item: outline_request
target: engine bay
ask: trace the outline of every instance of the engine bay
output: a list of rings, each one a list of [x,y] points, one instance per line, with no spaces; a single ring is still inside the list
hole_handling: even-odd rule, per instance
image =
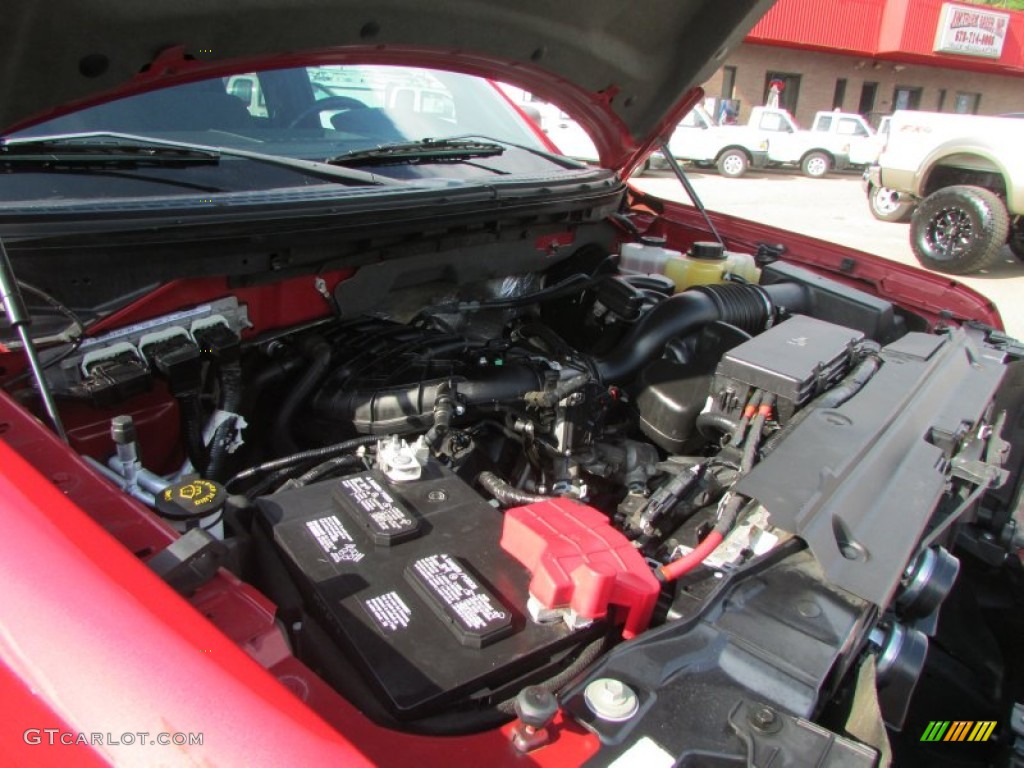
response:
[[[933,328],[885,299],[762,252],[756,282],[729,277],[681,291],[667,277],[622,269],[613,246],[591,242],[565,251],[552,266],[508,277],[436,280],[436,273],[375,295],[368,279],[304,277],[324,303],[300,322],[262,325],[256,315],[260,285],[187,302],[167,298],[167,311],[141,310],[42,357],[46,384],[56,399],[73,448],[103,477],[189,540],[154,568],[190,597],[222,566],[268,597],[292,654],[373,722],[396,731],[447,736],[485,731],[517,717],[535,731],[550,723],[524,704],[538,687],[602,740],[610,763],[633,735],[654,734],[677,757],[778,749],[804,764],[833,750],[852,765],[872,765],[884,746],[845,726],[841,712],[868,689],[892,735],[923,718],[911,705],[941,629],[939,614],[968,556],[974,570],[1001,566],[1018,547],[1012,502],[992,494],[1017,482],[1004,427],[1022,398],[1006,384],[1021,349],[969,324]],[[31,381],[11,367],[6,387],[22,404],[38,407]],[[781,736],[756,718],[766,709],[792,726]],[[702,727],[709,718],[724,724],[721,734]]]

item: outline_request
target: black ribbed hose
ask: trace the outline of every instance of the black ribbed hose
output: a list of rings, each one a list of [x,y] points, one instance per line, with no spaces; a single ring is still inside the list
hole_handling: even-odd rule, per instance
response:
[[[722,321],[753,334],[765,329],[781,314],[806,311],[810,304],[810,296],[804,287],[794,283],[780,283],[766,286],[731,284],[695,287],[666,299],[643,317],[604,359],[596,361],[596,369],[604,382],[629,380],[646,364],[659,356],[668,342],[674,338],[687,335],[712,322]]]
[[[526,492],[516,488],[489,471],[484,471],[478,476],[477,481],[481,487],[497,500],[502,507],[507,507],[530,504],[549,500],[554,497]]]
[[[298,464],[321,460],[325,460],[338,455],[350,452],[362,446],[376,444],[379,438],[371,435],[354,438],[340,443],[319,448],[311,449],[262,463],[239,472],[224,484],[229,491],[238,483],[262,473],[293,467]]]
[[[821,396],[814,405],[819,408],[834,408],[838,407],[850,399],[862,389],[878,370],[881,364],[880,359],[875,356],[868,356],[863,359],[841,382]]]
[[[837,408],[857,394],[877,372],[881,365],[881,360],[874,354],[870,354],[858,364],[836,386],[820,395],[805,406],[791,418],[784,428],[776,432],[764,445],[761,452],[763,456],[768,455],[790,436],[802,422],[816,410],[830,408]]]

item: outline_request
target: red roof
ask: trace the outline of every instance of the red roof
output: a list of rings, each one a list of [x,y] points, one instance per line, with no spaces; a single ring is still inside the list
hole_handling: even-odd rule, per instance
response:
[[[823,5],[819,0],[780,0],[746,37],[748,42],[848,54],[897,61],[1003,74],[1024,74],[1024,12],[960,3],[948,3],[943,0],[848,0]],[[1001,54],[998,59],[934,51],[937,34],[946,4],[965,11],[1009,17]]]

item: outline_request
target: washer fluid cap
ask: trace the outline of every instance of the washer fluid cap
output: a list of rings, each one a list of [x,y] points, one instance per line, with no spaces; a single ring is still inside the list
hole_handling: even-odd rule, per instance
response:
[[[695,259],[721,261],[727,258],[724,247],[721,243],[704,241],[702,242],[694,242],[688,255]]]

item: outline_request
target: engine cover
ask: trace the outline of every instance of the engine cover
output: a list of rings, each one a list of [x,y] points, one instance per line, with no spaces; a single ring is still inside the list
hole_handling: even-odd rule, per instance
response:
[[[552,675],[574,646],[605,631],[602,621],[575,631],[562,624],[538,624],[525,615],[531,574],[499,546],[503,515],[445,467],[430,460],[417,481],[391,484],[382,473],[371,471],[275,494],[257,502],[260,516],[303,599],[305,610],[317,620],[342,653],[360,672],[395,719],[409,720],[482,699],[500,699],[502,686]],[[340,674],[329,681],[345,695],[352,682]]]

